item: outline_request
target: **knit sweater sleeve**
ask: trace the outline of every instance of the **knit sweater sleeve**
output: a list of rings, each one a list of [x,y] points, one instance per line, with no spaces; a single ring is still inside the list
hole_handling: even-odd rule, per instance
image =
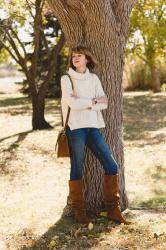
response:
[[[76,98],[71,96],[71,94],[73,94],[72,86],[69,78],[67,77],[69,76],[62,76],[61,81],[62,98],[62,100],[63,100],[68,104],[71,109],[76,110],[81,110],[89,108],[92,108],[92,100],[89,98]]]
[[[96,96],[95,97],[107,96],[105,95],[107,94],[105,94],[100,80],[97,75],[94,74],[95,80],[96,85],[95,85],[96,87],[95,92]],[[103,110],[107,108],[107,104],[102,103],[98,103],[92,106],[92,110],[97,110],[95,111],[102,110]]]

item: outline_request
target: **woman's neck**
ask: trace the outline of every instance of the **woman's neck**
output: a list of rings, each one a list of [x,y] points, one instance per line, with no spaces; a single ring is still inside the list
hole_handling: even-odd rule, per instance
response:
[[[81,68],[76,68],[76,72],[81,73],[85,73],[86,71],[86,67],[79,67]]]

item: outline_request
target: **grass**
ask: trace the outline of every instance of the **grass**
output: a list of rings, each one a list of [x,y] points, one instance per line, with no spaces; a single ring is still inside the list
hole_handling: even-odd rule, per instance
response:
[[[5,97],[3,98],[1,97],[0,107],[5,107],[16,106],[20,106],[20,105],[24,107],[24,111],[25,110],[27,106],[25,108],[25,105],[29,104],[30,101],[28,97],[22,96],[21,97],[17,97],[13,98],[14,97],[9,97],[5,98]]]
[[[20,94],[0,94],[0,124],[1,128],[0,141],[0,230],[0,249],[5,250],[30,250],[75,249],[79,250],[84,249],[124,250],[143,249],[166,249],[166,221],[165,210],[166,204],[165,181],[166,173],[165,146],[165,123],[166,97],[164,93],[154,94],[150,92],[125,92],[124,97],[124,125],[126,180],[126,187],[130,206],[125,216],[134,223],[128,226],[115,224],[110,222],[103,216],[92,218],[93,228],[88,228],[75,223],[72,217],[60,217],[65,206],[68,192],[67,184],[69,173],[69,160],[56,159],[53,150],[56,137],[60,128],[59,100],[46,99],[46,118],[55,128],[51,130],[37,131],[31,131],[31,105],[28,98]]]
[[[153,139],[155,144],[155,138],[157,143],[165,140],[165,135],[162,131],[166,126],[166,119],[165,115],[166,105],[166,97],[162,94],[158,94],[154,95],[153,93],[149,92],[137,92],[136,96],[131,94],[133,93],[132,91],[129,95],[125,93],[124,104],[124,139],[127,140],[138,140],[146,137],[146,133],[157,131],[160,132]]]

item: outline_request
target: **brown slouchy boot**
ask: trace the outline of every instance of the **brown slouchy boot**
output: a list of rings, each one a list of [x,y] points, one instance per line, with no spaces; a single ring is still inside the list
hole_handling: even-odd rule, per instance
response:
[[[126,224],[130,224],[130,222],[126,221],[123,216],[121,212],[119,200],[119,190],[118,179],[118,175],[105,175],[104,178],[104,200],[106,209],[108,214],[107,217],[111,220],[117,222]]]
[[[88,224],[90,221],[86,215],[86,213],[83,201],[83,184],[82,180],[70,180],[69,183],[69,196],[71,201],[72,207],[74,214],[76,221],[83,224]]]

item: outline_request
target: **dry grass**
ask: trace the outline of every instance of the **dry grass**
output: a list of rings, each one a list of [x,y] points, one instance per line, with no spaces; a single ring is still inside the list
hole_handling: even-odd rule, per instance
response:
[[[126,211],[127,215],[134,223],[130,226],[120,225],[116,225],[107,221],[104,217],[94,218],[94,227],[91,231],[85,227],[75,224],[72,218],[61,218],[61,214],[66,202],[66,198],[68,192],[66,183],[69,175],[69,160],[56,160],[53,151],[56,136],[60,127],[60,117],[57,101],[51,100],[47,101],[46,118],[51,124],[55,126],[53,130],[39,131],[31,131],[31,109],[28,98],[19,94],[0,94],[0,124],[1,128],[0,141],[0,228],[0,250],[14,250],[18,249],[26,250],[69,249],[105,249],[103,250],[112,249],[136,249],[140,250],[145,249],[166,249],[166,218],[164,210],[166,203],[165,182],[166,178],[166,161],[164,157],[165,143],[165,122],[166,98],[164,93],[158,94],[153,94],[149,92],[129,92],[124,94],[124,122],[126,173],[126,186],[131,207],[134,208]],[[142,207],[147,209],[133,209]]]
[[[131,206],[143,206],[151,208],[159,208],[166,207],[166,192],[165,188],[166,172],[166,162],[165,158],[166,146],[166,118],[165,114],[166,108],[166,95],[163,93],[157,94],[153,94],[150,92],[130,92],[125,94],[124,103],[124,128],[125,150],[126,172],[126,180]]]

